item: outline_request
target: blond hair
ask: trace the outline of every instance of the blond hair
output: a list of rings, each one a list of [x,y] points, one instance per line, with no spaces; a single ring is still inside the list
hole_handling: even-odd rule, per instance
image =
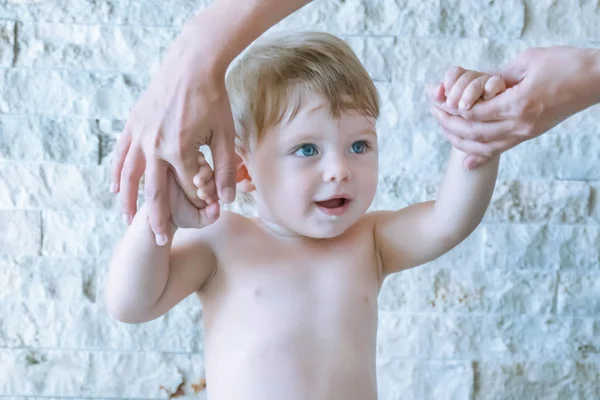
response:
[[[310,93],[320,95],[328,101],[332,115],[337,118],[343,111],[355,110],[369,117],[379,118],[379,99],[375,85],[362,64],[347,43],[338,37],[322,32],[302,32],[274,35],[270,35],[252,45],[232,66],[227,74],[226,85],[231,105],[236,132],[236,148],[247,149],[252,138],[257,144],[266,130],[281,122],[286,118],[293,119],[301,106],[303,95]]]

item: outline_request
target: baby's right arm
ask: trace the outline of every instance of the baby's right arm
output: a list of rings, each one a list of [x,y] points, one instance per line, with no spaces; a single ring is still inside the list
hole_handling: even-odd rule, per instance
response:
[[[115,319],[129,323],[141,323],[160,317],[188,296],[201,288],[208,280],[216,269],[216,259],[211,248],[210,237],[218,227],[214,224],[202,229],[173,230],[172,236],[164,246],[158,246],[148,221],[148,211],[145,204],[135,216],[125,235],[116,248],[110,263],[105,290],[105,299],[108,311]]]
[[[186,297],[203,287],[216,270],[216,258],[212,250],[212,241],[220,234],[223,223],[215,222],[200,229],[178,229],[178,227],[194,227],[198,216],[198,211],[186,198],[183,192],[176,182],[173,174],[169,170],[168,179],[169,203],[171,207],[172,223],[172,232],[163,246],[158,246],[148,220],[147,204],[143,205],[135,216],[125,235],[116,248],[110,263],[105,292],[105,299],[109,313],[115,318],[123,322],[138,323],[149,321],[163,315]],[[209,200],[211,204],[201,211],[205,213],[203,221],[214,221],[219,213],[219,204]],[[206,170],[208,166],[199,155],[199,172],[194,181],[207,176]],[[214,193],[214,180],[208,180],[208,185],[202,185],[203,192]]]

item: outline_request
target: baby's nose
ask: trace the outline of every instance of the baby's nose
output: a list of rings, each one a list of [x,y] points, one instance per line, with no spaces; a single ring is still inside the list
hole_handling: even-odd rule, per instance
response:
[[[326,182],[339,182],[346,181],[350,179],[352,174],[350,169],[345,160],[341,159],[337,159],[337,160],[330,162],[325,169],[323,179]]]

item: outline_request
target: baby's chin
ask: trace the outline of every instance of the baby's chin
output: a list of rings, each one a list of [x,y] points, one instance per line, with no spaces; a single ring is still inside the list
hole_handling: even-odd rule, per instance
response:
[[[307,227],[306,229],[302,229],[303,236],[313,239],[332,239],[337,238],[343,235],[353,226],[357,223],[360,217],[351,219],[346,217],[347,218],[340,218],[337,220],[333,219],[324,223],[317,224],[316,226]]]

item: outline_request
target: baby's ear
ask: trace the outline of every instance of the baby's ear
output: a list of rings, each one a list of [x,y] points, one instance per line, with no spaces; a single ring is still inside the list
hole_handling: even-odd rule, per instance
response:
[[[249,173],[244,161],[240,155],[236,153],[236,189],[240,191],[246,193],[250,193],[256,189],[252,183],[252,179]]]

